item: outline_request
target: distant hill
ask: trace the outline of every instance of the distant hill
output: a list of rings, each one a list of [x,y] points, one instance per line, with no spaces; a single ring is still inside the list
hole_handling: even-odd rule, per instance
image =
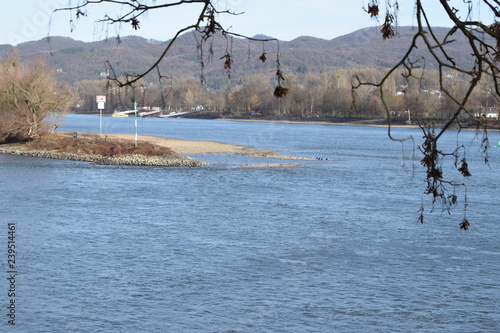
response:
[[[64,37],[57,37],[19,44],[15,47],[8,45],[0,45],[0,58],[14,53],[26,60],[37,58],[43,58],[58,71],[58,77],[65,82],[72,83],[83,80],[94,80],[106,78],[106,61],[110,61],[117,74],[142,72],[157,60],[167,43],[138,37],[130,36],[118,40],[112,39],[105,41],[83,42]],[[280,60],[284,74],[320,73],[342,69],[352,69],[373,68],[377,70],[384,70],[399,61],[410,44],[414,32],[412,27],[398,27],[398,37],[383,42],[378,29],[374,27],[364,29],[330,40],[302,36],[288,42],[279,41]],[[212,41],[213,56],[209,47],[205,47],[203,54],[205,61],[204,73],[207,80],[215,84],[220,80],[227,79],[226,72],[223,68],[224,59],[220,59],[227,53],[231,54],[233,62],[231,73],[231,80],[243,80],[251,74],[275,75],[276,67],[277,42],[251,42],[237,38],[228,41],[220,35]],[[181,35],[162,64],[162,74],[180,78],[193,77],[199,78],[201,72],[196,37],[192,32]],[[470,59],[464,39],[456,36],[457,41],[453,45],[452,55],[458,63],[468,64]],[[448,28],[436,28],[435,32],[441,39],[447,32]],[[259,56],[265,52],[268,59],[266,63],[259,62]],[[429,61],[425,67],[431,68],[436,65]],[[421,55],[425,56],[425,48],[421,47]],[[212,56],[210,64],[206,59]]]

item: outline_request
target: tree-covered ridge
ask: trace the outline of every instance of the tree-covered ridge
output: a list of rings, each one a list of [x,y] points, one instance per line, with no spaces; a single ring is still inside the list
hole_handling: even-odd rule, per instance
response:
[[[331,40],[302,36],[291,41],[279,41],[279,50],[283,72],[288,74],[322,73],[342,69],[362,69],[371,68],[378,71],[385,70],[402,57],[414,32],[412,27],[399,27],[397,37],[383,42],[376,27],[363,29]],[[29,42],[18,45],[15,50],[23,60],[38,58],[45,59],[49,65],[62,71],[58,75],[59,79],[71,83],[79,81],[100,79],[101,73],[106,70],[106,60],[113,65],[118,74],[141,72],[157,59],[167,42],[163,42],[130,36],[118,40],[114,39],[87,43],[63,37],[53,37],[34,42]],[[234,37],[228,41],[221,36],[216,36],[213,43],[213,56],[205,49],[205,75],[207,80],[217,80],[226,76],[223,66],[224,60],[220,59],[226,51],[232,55],[232,78],[242,80],[253,74],[268,74],[275,69],[274,59],[278,49],[278,43],[274,42],[263,43],[250,41]],[[181,36],[174,45],[168,57],[164,59],[161,66],[163,74],[177,78],[200,77],[200,65],[196,37],[191,31]],[[465,52],[465,41],[458,37],[455,44],[454,58],[459,62],[470,62],[470,55]],[[14,48],[7,45],[0,45],[0,57],[11,55]],[[265,51],[269,60],[265,63],[259,62],[259,57]],[[449,29],[437,27],[436,32],[444,36]],[[433,68],[436,64],[428,63],[425,68]],[[213,57],[210,64],[206,60],[209,56]]]

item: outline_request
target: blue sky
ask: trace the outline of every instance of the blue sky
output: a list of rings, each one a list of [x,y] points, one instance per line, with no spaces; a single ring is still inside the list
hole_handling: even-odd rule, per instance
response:
[[[108,26],[94,22],[105,14],[116,15],[121,11],[120,7],[97,5],[88,8],[89,16],[78,21],[71,33],[70,16],[69,12],[59,12],[52,14],[53,9],[66,6],[69,0],[22,0],[20,1],[10,1],[6,5],[8,15],[4,16],[0,22],[0,44],[16,44],[32,40],[37,40],[47,36],[68,36],[74,39],[88,41],[102,40],[107,37],[137,35],[162,41],[170,39],[177,30],[195,21],[199,12],[199,5],[185,5],[183,9],[174,11],[168,10],[153,12],[141,20],[141,29],[136,31],[127,25],[121,26]],[[381,22],[377,22],[369,18],[362,8],[369,0],[217,0],[220,10],[230,8],[236,12],[245,12],[241,15],[233,16],[224,15],[220,19],[224,26],[234,32],[250,36],[264,34],[283,40],[291,40],[297,37],[306,35],[326,39],[331,39],[367,27],[377,28]],[[435,26],[450,26],[436,0],[425,0],[429,7],[429,14]],[[413,17],[413,0],[400,1],[400,10],[399,21],[400,25],[411,25],[415,23]],[[489,15],[482,13],[480,8],[475,8],[476,15]],[[451,2],[460,5],[463,0],[452,0]]]

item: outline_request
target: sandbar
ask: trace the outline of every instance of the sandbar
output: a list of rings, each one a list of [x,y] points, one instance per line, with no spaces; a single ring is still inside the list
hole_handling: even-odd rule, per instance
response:
[[[31,149],[20,143],[0,144],[0,153],[36,157],[61,159],[92,162],[96,164],[158,166],[203,166],[209,164],[184,155],[219,154],[234,154],[265,158],[284,160],[313,160],[312,158],[308,158],[280,155],[277,151],[267,150],[255,150],[250,147],[239,145],[208,141],[186,140],[144,135],[137,135],[138,143],[145,142],[162,147],[167,147],[178,155],[177,157],[165,157],[136,155],[106,156],[49,150]],[[111,141],[116,140],[129,141],[132,146],[135,140],[135,135],[131,134],[103,134],[101,139]],[[245,168],[288,167],[303,166],[299,164],[267,164],[244,166]],[[64,136],[68,136],[72,133],[64,132],[57,132]],[[85,133],[77,133],[83,136],[96,135]]]
[[[168,147],[178,154],[188,155],[205,154],[237,154],[258,157],[288,160],[315,160],[312,158],[307,158],[281,155],[279,152],[271,150],[255,150],[250,147],[246,146],[209,141],[204,141],[186,140],[144,135],[138,135],[138,141],[145,141],[153,143],[160,146]],[[107,134],[105,135],[111,139],[117,139],[135,141],[135,135],[131,134]]]

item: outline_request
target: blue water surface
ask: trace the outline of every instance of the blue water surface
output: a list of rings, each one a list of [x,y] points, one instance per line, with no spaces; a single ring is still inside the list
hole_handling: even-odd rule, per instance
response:
[[[394,129],[398,137],[412,135],[417,139],[403,144],[389,141],[386,128],[157,118],[138,120],[139,134],[240,144],[260,149],[278,150],[289,156],[320,158],[296,168],[238,168],[255,161],[227,154],[194,156],[212,163],[209,167],[187,168],[103,166],[80,162],[0,155],[1,216],[0,221],[0,298],[4,315],[0,317],[0,331],[29,332],[500,332],[500,247],[498,170],[500,149],[492,145],[487,166],[479,146],[483,137],[473,132],[451,132],[444,138],[443,148],[465,145],[473,178],[463,180],[457,171],[449,170],[449,177],[467,183],[467,193],[463,187],[456,190],[460,202],[450,215],[437,203],[432,211],[431,199],[424,195],[425,184],[418,149],[422,135],[417,129]],[[8,223],[16,224],[16,326],[8,324],[8,276],[7,257]],[[67,115],[60,130],[99,133],[99,116]],[[134,133],[134,119],[103,117],[103,133]],[[457,227],[465,215],[472,225],[466,232]],[[419,210],[424,203],[425,224],[418,223]],[[500,140],[498,131],[489,134],[492,144]],[[269,160],[265,163],[286,163],[291,161]],[[465,212],[464,195],[469,200]]]

